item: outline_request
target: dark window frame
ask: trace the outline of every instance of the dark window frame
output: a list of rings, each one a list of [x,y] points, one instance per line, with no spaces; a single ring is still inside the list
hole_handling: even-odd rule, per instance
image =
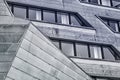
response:
[[[101,16],[94,15],[98,18],[98,19],[102,21],[112,32],[120,34],[120,19],[109,18]],[[110,25],[110,22],[108,21],[113,21],[117,22],[118,27],[118,31],[113,30]],[[104,20],[107,21],[107,25],[104,21]]]
[[[43,21],[44,23],[43,18],[43,10],[46,10],[55,12],[55,24],[58,24],[59,25],[59,23],[57,23],[57,15],[56,17],[57,13],[57,12],[68,13],[69,15],[69,23],[71,21],[70,18],[70,14],[72,14],[76,16],[76,18],[77,16],[79,20],[78,21],[78,22],[81,21],[83,25],[78,26],[74,25],[69,24],[71,23],[67,24],[60,24],[60,25],[64,25],[72,27],[85,28],[89,29],[93,29],[92,25],[91,25],[82,17],[76,12],[64,11],[58,10],[47,8],[40,7],[38,6],[28,5],[20,3],[7,1],[8,4],[12,6],[12,11],[14,15],[14,9],[13,9],[15,5],[18,6],[26,7],[26,19],[29,19],[29,9],[32,8],[37,9],[41,9],[41,19],[42,17],[41,21],[35,20],[32,21],[38,21],[39,22]],[[50,23],[49,21],[48,23]]]
[[[110,52],[111,52],[115,59],[114,61],[120,60],[120,53],[118,50],[111,45],[106,44],[105,46],[105,44],[91,43],[87,42],[75,41],[62,39],[50,38],[51,40],[55,41],[59,41],[60,46],[59,44],[61,50],[61,43],[62,41],[67,42],[72,42],[73,43],[74,55],[75,56],[67,56],[70,57],[77,57],[76,49],[75,47],[77,46],[74,44],[78,43],[87,45],[88,49],[88,58],[80,58],[82,59],[88,59],[99,60],[112,61],[114,60],[108,60],[104,58],[104,54],[103,49],[105,47],[110,48]],[[95,45],[100,46],[101,49],[102,59],[91,58],[90,47],[90,45]],[[119,59],[117,59],[118,57]],[[79,58],[81,57],[78,57]]]
[[[102,0],[99,0],[100,3],[96,4],[97,3],[92,3],[91,0],[88,0],[88,2],[84,2],[80,0],[79,0],[80,2],[85,3],[96,5],[101,6],[112,8],[118,9],[120,8],[116,8],[120,6],[120,4],[116,5],[118,6],[113,6],[113,0],[110,0],[110,6],[106,5],[104,5],[102,4]]]

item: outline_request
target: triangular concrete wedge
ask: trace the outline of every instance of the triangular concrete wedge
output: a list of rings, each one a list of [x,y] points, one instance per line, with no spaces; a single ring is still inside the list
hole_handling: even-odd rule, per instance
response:
[[[15,58],[16,52],[20,44],[21,40],[22,37],[25,31],[28,27],[29,26],[21,25],[0,25],[0,80],[5,80],[5,78],[10,68],[14,58]]]
[[[85,73],[77,66],[68,58],[57,48],[53,45],[51,41],[44,36],[35,26],[31,23],[28,28],[22,39],[22,40],[16,55],[13,61],[10,69],[5,80],[93,80]]]

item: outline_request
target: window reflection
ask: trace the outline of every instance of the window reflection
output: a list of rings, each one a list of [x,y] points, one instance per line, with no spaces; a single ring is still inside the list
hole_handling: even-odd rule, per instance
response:
[[[29,9],[29,19],[32,20],[41,20],[41,10],[31,9]]]
[[[91,57],[93,58],[102,59],[102,55],[101,48],[100,46],[92,45],[91,44],[90,49]]]
[[[69,17],[67,13],[62,13],[58,12],[57,15],[57,19],[58,23],[65,24],[69,24]]]
[[[111,4],[110,0],[101,0],[102,4],[102,5],[111,6]]]

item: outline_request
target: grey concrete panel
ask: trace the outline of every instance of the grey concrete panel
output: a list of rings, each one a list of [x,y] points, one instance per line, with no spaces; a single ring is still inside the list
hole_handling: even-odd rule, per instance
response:
[[[11,67],[11,68],[8,74],[7,73],[7,77],[9,77],[13,79],[14,80],[38,80],[38,79],[27,74],[15,68]]]
[[[11,63],[9,62],[3,62],[1,63],[0,64],[0,72],[7,72],[9,70]]]
[[[115,62],[103,61],[88,60],[80,59],[71,58],[72,60],[76,62],[78,66],[79,66],[87,73],[92,76],[107,77],[111,77],[120,78],[120,68],[119,70],[120,66],[120,63]]]
[[[12,61],[15,56],[15,54],[0,54],[0,62],[4,62],[9,61],[9,62]]]
[[[4,4],[4,0],[0,0],[0,16],[11,16],[11,14],[8,9],[5,3]]]
[[[24,61],[19,58],[16,57],[12,65],[13,66],[21,70],[21,71],[25,71],[24,72],[33,76],[39,79],[44,80],[59,80],[53,76],[48,74],[39,68],[32,65]],[[45,66],[44,68],[46,68]]]

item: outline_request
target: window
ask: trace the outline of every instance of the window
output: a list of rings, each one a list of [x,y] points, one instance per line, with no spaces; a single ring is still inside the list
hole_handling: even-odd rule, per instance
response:
[[[101,47],[96,45],[90,45],[90,48],[91,58],[102,59],[102,56]]]
[[[111,1],[109,0],[101,0],[102,4],[102,5],[111,6]]]
[[[79,57],[84,58],[88,58],[89,54],[88,56],[88,46],[84,44],[76,43],[76,56]]]
[[[90,3],[98,4],[98,0],[89,0]]]
[[[43,13],[43,21],[48,22],[55,23],[55,12],[44,10]]]
[[[14,6],[14,12],[13,12],[16,17],[23,18],[25,19],[26,17],[26,8],[24,7],[18,6]]]
[[[58,12],[57,15],[57,19],[58,23],[63,24],[69,24],[69,17],[68,13],[64,13]]]
[[[74,56],[82,58],[86,58],[97,59],[102,59],[111,61],[120,60],[120,54],[119,56],[120,53],[116,52],[112,47],[105,45],[101,45],[95,44],[85,43],[75,42],[60,40],[54,40],[53,38],[53,42],[56,46],[57,47],[61,49],[67,56]]]
[[[62,50],[66,55],[70,56],[74,56],[74,52],[73,43],[67,42],[61,42],[61,46]]]
[[[104,22],[106,24],[110,27],[109,28],[115,32],[120,32],[120,21],[119,20],[109,19],[105,18],[101,18]]]
[[[41,10],[37,9],[31,9],[33,8],[29,9],[29,19],[32,20],[41,20]]]

